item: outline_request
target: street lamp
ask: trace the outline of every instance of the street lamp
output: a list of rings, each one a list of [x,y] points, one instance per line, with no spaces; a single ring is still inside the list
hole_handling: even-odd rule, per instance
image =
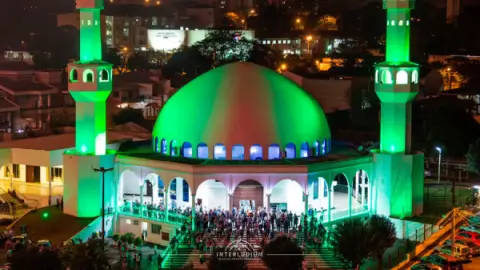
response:
[[[310,54],[310,43],[312,39],[312,36],[310,35],[306,37],[307,45],[307,50]]]
[[[105,173],[113,170],[113,168],[110,168],[106,169],[103,167],[98,168],[100,169],[94,168],[94,172],[101,172],[102,174],[102,236],[101,234],[102,239],[102,243],[104,243],[105,237]]]
[[[438,161],[438,171],[437,175],[438,179],[437,180],[437,184],[440,184],[441,167],[441,163],[442,149],[439,147],[434,148],[437,150],[439,154]]]

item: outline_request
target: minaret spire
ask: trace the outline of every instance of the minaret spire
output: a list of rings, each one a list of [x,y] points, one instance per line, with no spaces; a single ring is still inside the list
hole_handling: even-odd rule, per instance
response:
[[[387,27],[386,61],[376,65],[375,70],[375,90],[381,102],[380,130],[380,150],[374,154],[374,179],[373,187],[375,211],[380,214],[400,218],[409,217],[423,213],[423,177],[424,157],[422,153],[413,153],[411,147],[411,104],[418,92],[419,74],[419,69],[417,64],[410,62],[410,12],[414,5],[414,0],[383,0],[383,6],[387,13],[386,29]]]
[[[76,103],[76,149],[78,153],[85,154],[104,155],[106,150],[106,101],[112,89],[112,66],[102,60],[101,24],[100,19],[100,10],[103,9],[103,0],[77,0],[77,7],[80,11],[80,61],[68,65],[69,79],[69,90]]]

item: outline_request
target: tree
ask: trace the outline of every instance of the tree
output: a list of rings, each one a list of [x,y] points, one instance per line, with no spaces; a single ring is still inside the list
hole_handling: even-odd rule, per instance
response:
[[[71,244],[66,247],[62,256],[62,259],[67,267],[72,270],[79,270],[90,269],[105,270],[110,268],[108,255],[105,250],[105,246],[104,242],[100,239],[96,238],[90,238],[87,242],[78,244]]]
[[[222,270],[226,269],[237,270],[244,270],[246,266],[246,262],[243,260],[223,260],[218,258],[218,254],[221,252],[225,252],[226,251],[224,247],[218,247],[220,248],[216,248],[212,255],[207,264],[208,268],[208,270]]]
[[[120,125],[131,122],[136,123],[142,123],[144,120],[144,118],[142,110],[138,109],[129,108],[125,108],[125,109],[120,110],[117,114],[113,115],[113,121],[116,125]]]
[[[33,247],[22,249],[13,253],[13,255],[10,260],[12,269],[27,270],[31,269],[46,270],[64,270],[63,265],[59,255],[57,252],[47,249],[40,251],[37,247],[33,246]]]
[[[134,240],[134,246],[138,248],[142,246],[143,245],[143,241],[142,238],[138,237],[137,236]]]
[[[144,55],[137,53],[134,54],[129,56],[126,65],[129,70],[144,70],[149,68],[151,66],[150,65],[147,58]]]
[[[332,246],[335,257],[347,265],[350,265],[354,269],[358,269],[362,266],[364,259],[368,257],[371,248],[369,245],[369,232],[367,228],[366,223],[363,219],[357,218],[348,219],[336,226],[330,233],[329,243]]]
[[[379,270],[383,270],[383,256],[386,250],[394,245],[396,240],[396,229],[394,224],[390,220],[390,219],[384,216],[373,215],[368,219],[367,224],[368,245],[370,248],[370,257],[375,258],[377,261]]]
[[[265,246],[262,259],[266,266],[271,270],[297,270],[302,268],[302,264],[304,257],[302,249],[293,241],[289,237],[285,236],[280,236],[269,243]],[[294,254],[291,256],[277,256],[282,254]]]
[[[480,139],[477,139],[476,141],[469,146],[467,154],[467,162],[468,170],[477,174],[480,174]]]

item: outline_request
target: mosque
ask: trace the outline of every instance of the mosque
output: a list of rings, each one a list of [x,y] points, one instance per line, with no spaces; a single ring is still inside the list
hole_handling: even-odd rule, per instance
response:
[[[80,11],[81,58],[79,62],[69,64],[69,90],[76,103],[76,123],[75,146],[63,148],[55,166],[63,168],[64,188],[64,213],[78,217],[97,217],[101,211],[103,191],[105,207],[115,209],[115,228],[117,232],[149,233],[149,242],[167,244],[177,226],[167,209],[187,207],[194,209],[193,216],[198,209],[219,208],[229,210],[235,207],[250,210],[260,207],[302,213],[311,208],[325,211],[324,221],[328,223],[355,216],[376,213],[398,218],[414,216],[423,213],[423,154],[411,151],[411,102],[418,92],[418,66],[409,61],[409,19],[414,0],[383,0],[387,13],[387,48],[386,61],[377,65],[375,73],[375,87],[381,102],[381,134],[380,149],[363,155],[337,146],[333,143],[328,123],[321,106],[307,93],[294,83],[275,71],[250,63],[242,62],[230,64],[211,70],[192,81],[170,98],[158,116],[150,141],[115,144],[111,139],[114,134],[106,130],[106,115],[105,102],[112,89],[112,74],[111,65],[101,60],[100,11],[103,7],[103,1],[91,0],[77,0],[77,7]],[[162,217],[126,211],[123,205],[131,201],[168,205]],[[3,164],[18,163],[18,155],[2,159]],[[103,174],[93,170],[103,167],[114,170]],[[30,158],[35,154],[24,148],[23,155]]]

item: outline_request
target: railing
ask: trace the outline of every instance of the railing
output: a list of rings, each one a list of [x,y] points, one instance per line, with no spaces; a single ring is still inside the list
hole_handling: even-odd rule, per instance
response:
[[[142,218],[155,221],[180,225],[190,218],[187,216],[171,212],[168,213],[168,218],[165,218],[165,212],[162,210],[147,209],[146,207],[141,207],[128,205],[124,205],[119,207],[118,213],[124,215],[135,217]]]
[[[39,200],[35,199],[32,199],[23,194],[19,193],[20,192],[15,191],[18,198],[24,200],[25,204],[30,208],[37,208],[41,205],[40,204]]]

